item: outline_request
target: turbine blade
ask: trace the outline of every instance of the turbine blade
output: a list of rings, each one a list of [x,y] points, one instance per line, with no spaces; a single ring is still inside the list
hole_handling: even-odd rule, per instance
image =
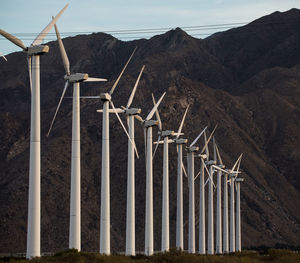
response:
[[[155,112],[162,100],[166,93],[165,91],[159,100],[154,106],[152,110],[150,112],[146,118],[146,120],[150,120],[153,116]]]
[[[119,81],[123,74],[126,68],[133,56],[137,48],[135,48],[128,60],[127,63],[126,63],[118,77],[110,91],[109,94],[112,95],[116,87],[119,82]]]
[[[100,96],[80,96],[80,99],[100,99]]]
[[[112,101],[110,99],[110,103],[121,125],[127,136],[129,140],[133,146],[135,150],[137,157],[138,159],[139,157],[136,147],[135,143],[132,141],[122,121],[119,115],[117,110],[114,105]]]
[[[60,17],[64,11],[65,11],[69,4],[66,4],[65,6],[52,20],[43,30],[36,38],[33,42],[32,44],[33,46],[38,45],[40,45],[53,26]]]
[[[207,157],[207,160],[209,160],[209,151],[207,139],[206,132],[204,134],[205,150],[205,153]],[[201,151],[200,155],[202,153]]]
[[[159,134],[157,142],[153,155],[152,160],[154,160],[154,157],[158,147],[161,136]]]
[[[162,124],[160,116],[157,107],[155,111],[155,112],[158,123],[158,127],[161,132],[162,130]],[[155,100],[153,93],[152,94],[153,105],[155,106],[156,103]]]
[[[231,170],[230,173],[232,173],[240,160],[242,158],[243,152],[239,157],[234,165]]]
[[[183,171],[185,175],[186,178],[188,178],[188,176],[184,165],[182,160],[181,159]]]
[[[213,165],[213,167],[214,169],[222,172],[228,174],[229,172],[217,166]]]
[[[213,151],[214,161],[217,161],[216,147],[215,138],[213,135],[212,139],[213,137]]]
[[[190,147],[192,147],[198,140],[205,131],[207,129],[207,125],[200,133],[196,138],[191,144]]]
[[[22,41],[18,38],[12,35],[1,29],[0,30],[0,34],[4,37],[10,41],[24,50],[26,50],[27,49]]]
[[[239,172],[239,170],[241,162],[242,156],[241,157],[237,166],[237,170],[235,171],[238,173],[235,174],[235,178],[238,176]]]
[[[108,80],[106,79],[101,78],[97,78],[87,77],[89,78],[83,81],[86,82],[105,82]]]
[[[209,181],[209,178],[208,177],[204,184],[204,188]]]
[[[127,114],[126,119],[127,125],[129,128],[129,116]]]
[[[140,117],[142,116],[136,115],[134,115],[135,118],[142,123],[145,121]]]
[[[219,161],[222,166],[223,164],[223,162],[220,155],[217,144],[216,146],[216,150]]]
[[[194,176],[194,181],[197,179],[201,172],[201,169],[195,177]]]
[[[30,85],[30,89],[32,93],[32,67],[31,58],[32,60],[31,56],[27,56],[28,66],[29,77]]]
[[[66,73],[69,77],[70,73],[70,65],[69,60],[64,47],[63,43],[61,39],[60,34],[56,25],[55,23],[54,26],[57,38],[58,44],[59,44],[59,48],[61,56],[65,70]],[[51,18],[54,19],[54,17]]]
[[[176,139],[178,139],[182,130],[186,115],[189,108],[189,104],[186,109],[181,122],[177,133],[178,133],[176,137]]]
[[[47,134],[47,138],[49,136],[53,125],[57,114],[59,109],[65,93],[68,86],[68,81],[66,81],[65,84],[61,97],[59,101],[59,103],[56,110],[52,121],[49,129]]]
[[[142,74],[145,67],[145,65],[143,65],[143,66],[136,81],[135,85],[132,91],[128,101],[127,104],[126,108],[128,109],[131,105],[134,97],[135,95],[136,90]]]
[[[207,147],[208,150],[208,147],[207,146],[211,139],[217,127],[217,125],[216,125],[213,130],[211,134],[210,135],[210,136],[206,142],[201,152],[202,154]],[[206,135],[205,136],[206,138]]]
[[[215,184],[214,184],[212,176],[207,168],[206,164],[204,163],[203,159],[201,159],[202,163],[203,163],[204,167],[208,174],[210,179],[211,180],[214,187],[215,187]]]
[[[7,62],[7,59],[0,51],[0,56],[3,57]]]

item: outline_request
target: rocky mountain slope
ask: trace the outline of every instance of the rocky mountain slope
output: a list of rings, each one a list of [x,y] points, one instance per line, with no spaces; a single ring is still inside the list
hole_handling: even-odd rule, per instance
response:
[[[116,106],[125,105],[142,65],[147,65],[132,105],[142,108],[144,117],[152,106],[151,93],[158,97],[166,90],[167,94],[159,109],[164,128],[177,130],[186,106],[191,105],[183,131],[190,143],[207,124],[210,130],[217,124],[216,138],[225,164],[230,167],[241,152],[245,154],[241,166],[245,180],[241,187],[242,223],[242,243],[244,247],[263,245],[273,246],[277,243],[300,245],[300,182],[299,178],[300,156],[300,10],[292,9],[284,13],[276,12],[242,27],[215,34],[205,39],[193,38],[179,28],[146,40],[123,42],[103,33],[80,36],[63,39],[73,72],[87,72],[91,76],[108,78],[109,83],[82,83],[80,95],[96,95],[109,89],[135,46],[137,51],[114,94],[113,100]],[[8,61],[0,60],[0,211],[0,252],[22,252],[26,250],[28,179],[29,153],[30,93],[25,53],[18,52],[7,55]],[[62,250],[68,247],[69,204],[72,100],[65,98],[51,134],[47,139],[46,134],[64,85],[64,71],[56,42],[49,42],[50,52],[41,58],[42,182],[42,251]],[[89,251],[99,251],[101,159],[101,114],[96,112],[102,105],[101,101],[82,99],[81,106],[82,238],[82,249]],[[127,139],[115,116],[111,116],[111,243],[113,251],[124,251],[125,244]],[[140,158],[136,163],[136,248],[142,251],[144,246],[145,179],[143,132],[141,126],[136,122],[136,137]],[[155,250],[160,248],[162,177],[162,149],[160,148],[155,156],[154,175],[154,214]],[[170,211],[171,247],[175,247],[176,193],[176,146],[170,145]],[[184,218],[187,231],[188,207],[188,187],[184,180]],[[198,207],[199,193],[198,180],[196,180],[196,203]],[[67,96],[73,95],[70,87]],[[195,168],[199,169],[198,159]]]

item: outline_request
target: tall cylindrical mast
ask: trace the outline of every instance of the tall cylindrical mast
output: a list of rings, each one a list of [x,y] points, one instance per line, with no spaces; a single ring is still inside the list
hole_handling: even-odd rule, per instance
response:
[[[103,116],[102,139],[102,156],[101,189],[101,204],[100,225],[100,254],[110,255],[110,163],[109,140],[109,101],[105,100],[103,103]]]
[[[217,205],[216,218],[216,252],[217,254],[221,254],[222,252],[222,225],[221,204],[221,182],[222,172],[220,171],[218,171],[217,176],[217,202],[216,207]]]
[[[236,181],[236,217],[236,250],[237,252],[241,252],[241,219],[240,202],[240,182],[241,182],[245,179],[241,178],[237,178]]]
[[[69,248],[71,249],[73,248],[79,251],[81,250],[81,233],[80,224],[81,220],[80,193],[80,147],[80,85],[78,82],[73,84],[73,102],[72,125],[72,142],[71,165],[71,178],[70,201],[70,215],[69,238]]]
[[[27,241],[27,247],[26,258],[29,259],[35,257],[40,257],[40,212],[40,167],[40,56],[35,54],[32,58],[32,83],[31,106],[31,118],[30,141],[30,153],[29,176],[29,187],[28,210],[28,218]]]
[[[177,144],[178,149],[177,164],[177,203],[176,224],[176,248],[183,251],[184,250],[183,241],[183,191],[182,170],[182,144]]]
[[[145,225],[145,254],[148,256],[153,254],[153,249],[154,251],[153,244],[153,177],[152,156],[152,128],[151,126],[147,128],[147,136],[146,140],[147,144],[146,168],[146,204]]]
[[[234,175],[230,175],[230,252],[235,252],[235,219],[234,202],[235,204],[234,195]]]
[[[127,206],[126,229],[126,250],[125,254],[129,256],[135,256],[135,163],[134,148],[129,139],[128,141],[128,157],[127,180]],[[129,135],[132,142],[134,142],[134,115],[128,115],[129,123]]]
[[[208,182],[208,232],[207,249],[207,253],[210,254],[214,254],[214,231],[213,212],[213,181],[212,181],[214,169],[213,169],[211,165],[210,169],[210,173],[211,177]]]
[[[188,151],[187,155],[188,167],[188,171],[189,191],[189,230],[188,249],[189,253],[195,253],[195,204],[194,183],[194,152],[190,151]]]
[[[224,174],[223,177],[224,183],[224,187],[223,192],[224,190],[223,199],[223,221],[223,253],[227,253],[229,252],[228,235],[228,178],[227,174]]]
[[[161,250],[164,252],[169,251],[169,167],[168,146],[168,136],[164,136],[163,163],[163,188],[162,209],[162,229],[161,246]]]
[[[199,216],[199,253],[201,254],[205,254],[206,252],[205,235],[206,237],[205,224],[205,198],[204,179],[204,167],[203,163],[201,163],[200,180],[200,188],[199,195],[200,193]]]

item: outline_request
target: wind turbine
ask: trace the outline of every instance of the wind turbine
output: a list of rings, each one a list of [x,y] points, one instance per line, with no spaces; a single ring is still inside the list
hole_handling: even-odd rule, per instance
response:
[[[129,133],[128,146],[128,156],[127,179],[127,201],[126,232],[126,248],[125,255],[131,256],[135,256],[135,164],[134,149],[133,144],[135,139],[134,136],[134,119],[137,114],[141,113],[141,109],[135,108],[130,108],[140,79],[143,72],[145,66],[143,66],[138,77],[134,87],[127,103],[126,107],[127,108],[123,107],[124,113],[126,114],[129,128],[128,133]]]
[[[238,162],[239,164],[241,160],[243,154],[241,154],[233,167],[230,172],[229,178],[230,182],[230,252],[235,252],[235,223],[234,204],[234,187],[235,189],[234,182],[236,177],[236,173],[234,173],[234,170],[237,164],[239,168]]]
[[[0,56],[4,58],[3,59],[7,61],[7,58],[1,53],[3,52],[0,52]]]
[[[145,254],[149,256],[153,254],[154,247],[153,244],[153,164],[152,159],[153,161],[152,152],[152,127],[158,125],[158,120],[151,120],[155,112],[162,100],[166,93],[165,91],[149,113],[144,121],[139,115],[134,116],[142,123],[144,130],[145,147],[146,169],[146,201],[145,224]]]
[[[194,171],[194,153],[199,150],[199,147],[195,146],[194,146],[198,140],[205,131],[207,128],[206,126],[195,139],[187,148],[186,146],[187,154],[187,165],[188,173],[189,195],[189,232],[188,245],[188,249],[189,253],[195,253],[195,203],[194,184],[194,178],[195,180]]]
[[[49,47],[46,45],[41,45],[45,37],[68,6],[68,3],[43,30],[36,38],[30,46],[26,47],[20,39],[0,29],[0,34],[24,50],[27,54],[29,73],[31,92],[31,117],[30,140],[30,154],[29,177],[29,187],[28,210],[28,219],[27,242],[26,258],[31,259],[29,258],[40,256],[40,56],[49,51]]]
[[[48,137],[50,133],[55,120],[62,101],[66,92],[68,85],[73,83],[73,97],[72,120],[72,141],[71,164],[71,178],[70,201],[70,212],[69,235],[69,248],[72,249],[73,248],[79,251],[81,250],[81,200],[80,196],[81,188],[80,184],[81,178],[80,149],[80,82],[88,82],[107,81],[106,79],[96,78],[91,78],[85,73],[70,73],[70,67],[69,60],[67,55],[56,24],[54,24],[55,29],[61,55],[63,63],[66,73],[65,77],[66,82],[52,121],[48,132],[46,137]]]
[[[134,144],[131,140],[129,135],[118,113],[124,112],[124,110],[120,108],[116,109],[112,101],[112,95],[117,85],[127,66],[132,58],[134,54],[136,49],[135,48],[111,89],[108,93],[101,93],[100,98],[103,102],[103,110],[96,110],[103,113],[102,134],[102,157],[101,180],[101,204],[100,227],[100,254],[110,255],[110,184],[110,162],[109,139],[109,113],[111,112],[115,113],[120,123],[126,134],[136,150],[136,148]],[[110,104],[113,110],[109,110],[109,106]]]
[[[174,140],[175,144],[176,142],[177,154],[177,201],[176,222],[176,248],[183,251],[184,250],[183,229],[183,188],[182,171],[184,168],[182,158],[182,146],[187,143],[187,139],[181,138],[180,137],[181,130],[185,119],[188,108],[188,106],[185,112],[180,126],[176,137]]]
[[[163,187],[162,210],[162,228],[161,247],[161,251],[164,252],[169,251],[169,238],[170,240],[169,231],[169,154],[168,145],[178,139],[180,135],[182,135],[181,131],[182,129],[186,114],[188,110],[188,106],[184,114],[177,133],[171,130],[162,130],[162,125],[158,110],[156,110],[156,116],[159,122],[159,137],[157,142],[157,146],[162,143],[163,145]],[[152,93],[153,104],[155,105],[155,99]],[[168,138],[172,136],[176,136],[173,140]],[[160,141],[160,138],[163,138],[163,141]],[[155,150],[154,153],[155,155]]]
[[[199,216],[199,254],[206,254],[205,243],[205,232],[206,234],[205,227],[205,190],[204,190],[206,183],[209,183],[208,203],[208,244],[207,246],[209,254],[213,254],[213,239],[213,222],[212,218],[213,210],[213,185],[214,187],[213,179],[213,175],[214,171],[213,166],[215,164],[215,160],[209,160],[209,152],[208,145],[217,127],[217,124],[210,135],[208,141],[206,135],[206,131],[204,131],[204,138],[205,144],[202,150],[198,156],[201,158],[200,182],[200,188],[199,193],[200,193]],[[204,167],[209,177],[204,184]],[[210,166],[210,170],[207,169],[207,165]]]

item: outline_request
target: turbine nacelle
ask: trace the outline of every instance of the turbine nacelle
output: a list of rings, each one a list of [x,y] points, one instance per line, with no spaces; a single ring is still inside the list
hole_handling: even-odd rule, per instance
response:
[[[38,45],[36,46],[31,46],[27,48],[26,48],[25,52],[27,52],[28,56],[44,54],[44,53],[48,53],[49,51],[49,46],[45,45]]]
[[[185,144],[189,141],[188,140],[183,138],[178,138],[180,139],[174,139],[174,142],[177,144]]]
[[[174,131],[168,130],[164,130],[166,131],[159,131],[158,134],[162,136],[160,137],[165,137],[174,136]]]
[[[189,146],[188,148],[187,146],[187,151],[190,152],[194,152],[199,150],[199,147],[195,146]]]
[[[88,79],[88,74],[84,73],[76,73],[69,75],[65,75],[64,79],[69,81],[70,82],[74,83],[78,82],[82,82]]]
[[[235,181],[238,182],[243,182],[244,180],[244,178],[236,178]]]
[[[133,108],[127,109],[125,107],[124,112],[125,110],[125,114],[130,115],[136,115],[141,113],[141,109],[137,108]]]
[[[207,154],[199,154],[198,157],[200,157],[202,159],[207,159]]]
[[[214,160],[208,160],[210,161],[206,161],[205,164],[208,165],[216,165],[216,161]]]
[[[154,126],[157,126],[159,122],[156,120],[145,120],[144,123],[144,127],[146,128]]]
[[[103,101],[111,101],[111,95],[108,93],[101,93],[100,95],[100,99]]]

